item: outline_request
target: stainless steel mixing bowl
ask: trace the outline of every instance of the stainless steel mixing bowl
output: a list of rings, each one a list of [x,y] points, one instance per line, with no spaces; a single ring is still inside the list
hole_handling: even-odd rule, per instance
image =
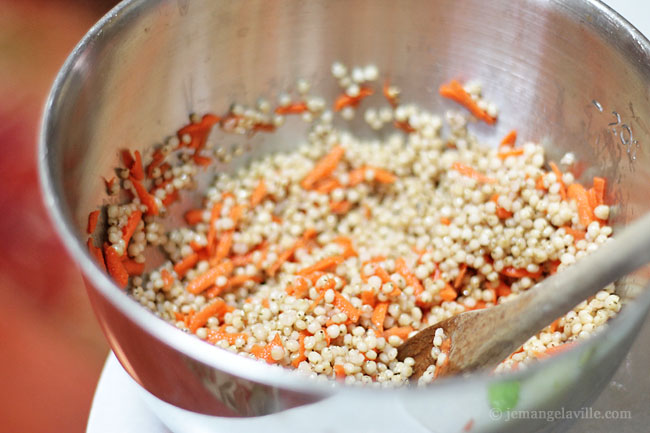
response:
[[[499,376],[485,374],[441,381],[423,390],[361,389],[310,381],[290,372],[247,359],[206,344],[151,315],[119,289],[97,268],[84,249],[84,229],[88,212],[106,201],[101,176],[109,176],[118,162],[118,149],[125,146],[146,151],[184,123],[189,112],[223,111],[234,101],[252,104],[259,95],[273,97],[291,86],[299,76],[312,82],[316,93],[332,98],[337,92],[328,67],[336,59],[351,64],[374,63],[403,88],[403,97],[435,112],[452,106],[437,95],[437,85],[450,78],[481,79],[487,96],[501,107],[498,126],[472,125],[473,132],[492,144],[514,127],[522,138],[543,142],[553,160],[570,150],[578,157],[574,173],[583,180],[601,172],[611,181],[607,201],[616,203],[614,222],[619,226],[647,210],[650,205],[645,187],[650,179],[649,137],[650,45],[646,39],[618,15],[596,0],[417,0],[397,2],[393,0],[317,1],[136,0],[123,2],[93,27],[70,56],[56,79],[45,109],[40,140],[40,171],[44,196],[58,232],[86,278],[89,296],[110,345],[129,374],[154,396],[177,407],[208,416],[196,419],[241,421],[255,426],[287,422],[293,431],[303,427],[316,431],[388,431],[406,428],[423,431],[459,431],[471,420],[474,431],[555,429],[559,426],[544,420],[506,421],[490,412],[503,395],[517,409],[575,409],[590,403],[605,385],[631,345],[650,302],[646,293],[629,303],[606,331],[567,353],[518,373]],[[219,170],[229,170],[267,152],[293,148],[301,141],[302,127],[297,123],[277,134],[254,137],[250,151]],[[647,281],[647,272],[640,272],[621,285],[621,295],[630,300]],[[232,140],[226,137],[219,145],[229,146]],[[361,134],[371,133],[354,124]]]

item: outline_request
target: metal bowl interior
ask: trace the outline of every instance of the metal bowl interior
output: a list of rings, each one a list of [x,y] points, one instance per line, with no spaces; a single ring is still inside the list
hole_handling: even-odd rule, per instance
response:
[[[450,428],[462,427],[469,417],[488,427],[489,390],[504,383],[518,383],[518,407],[578,407],[596,396],[627,351],[650,302],[645,294],[629,304],[605,332],[566,354],[518,373],[499,377],[484,375],[444,380],[424,390],[366,390],[309,381],[290,372],[264,365],[207,345],[152,316],[120,290],[94,265],[84,248],[86,216],[90,210],[107,203],[101,176],[110,176],[118,161],[118,149],[127,147],[147,152],[186,121],[188,113],[223,112],[234,101],[252,105],[259,96],[271,98],[292,87],[298,77],[310,80],[314,93],[331,99],[338,93],[328,68],[335,59],[348,64],[376,64],[382,73],[403,89],[403,98],[438,113],[453,106],[437,96],[437,86],[450,78],[481,79],[486,96],[501,107],[497,126],[472,125],[471,130],[487,143],[495,143],[510,129],[517,128],[521,139],[542,142],[553,160],[571,150],[578,159],[572,171],[582,181],[600,173],[609,179],[607,202],[616,203],[613,222],[620,227],[650,208],[644,186],[650,178],[649,147],[650,44],[632,26],[597,0],[536,1],[416,0],[407,4],[386,0],[283,1],[126,0],[95,25],[70,56],[56,80],[45,109],[39,147],[41,181],[48,209],[64,242],[85,275],[93,307],[115,353],[130,374],[145,388],[166,402],[195,412],[230,417],[251,417],[269,414],[331,398],[351,402],[340,416],[354,418],[365,409],[398,405],[421,425],[441,427],[435,414],[447,413]],[[306,127],[298,120],[272,135],[259,135],[245,141],[247,151],[227,166],[216,166],[215,170],[232,170],[268,152],[292,150],[301,142]],[[621,284],[620,293],[626,299],[635,298],[648,279],[647,271],[641,271]],[[232,147],[242,139],[215,133],[211,137],[219,146]],[[357,122],[349,127],[363,136],[377,135]],[[185,208],[199,201],[197,193],[183,198]]]

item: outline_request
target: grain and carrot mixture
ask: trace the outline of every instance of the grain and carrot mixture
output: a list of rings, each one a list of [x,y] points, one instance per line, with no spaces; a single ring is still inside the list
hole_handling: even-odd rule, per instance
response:
[[[515,130],[494,146],[482,145],[467,129],[473,119],[493,125],[499,116],[495,105],[483,99],[479,85],[454,80],[440,86],[440,95],[461,105],[461,111],[447,111],[442,118],[399,100],[400,90],[388,81],[379,84],[376,66],[348,68],[335,62],[331,72],[344,90],[329,109],[324,99],[310,94],[309,82],[299,80],[295,96],[281,95],[276,107],[261,99],[254,109],[235,105],[224,115],[191,116],[191,122],[150,155],[125,150],[115,178],[105,179],[108,192],[117,202],[89,215],[88,232],[93,234],[99,221],[108,229],[102,248],[89,239],[89,251],[121,287],[161,318],[211,344],[274,364],[295,368],[308,374],[344,379],[346,383],[397,385],[406,383],[412,373],[413,358],[397,361],[397,346],[420,329],[464,311],[485,308],[506,301],[596,249],[611,236],[604,178],[595,177],[591,186],[578,184],[566,166],[546,161],[543,148],[532,142],[520,142]],[[165,227],[165,215],[183,190],[195,187],[195,175],[215,160],[228,162],[232,156],[207,139],[211,133],[268,134],[281,126],[289,115],[314,123],[304,143],[294,152],[268,155],[231,175],[219,173],[205,193],[203,207],[187,210],[183,227]],[[525,367],[531,361],[564,350],[575,340],[589,336],[620,310],[620,300],[610,285],[532,338],[498,367],[498,371]],[[365,141],[332,126],[334,115],[350,120],[370,99],[376,102],[363,112],[363,119],[375,130],[386,129],[386,140]],[[434,380],[449,351],[449,339],[438,329],[432,350],[433,364],[419,380],[420,385]],[[166,253],[166,263],[145,273],[144,250],[156,246]]]

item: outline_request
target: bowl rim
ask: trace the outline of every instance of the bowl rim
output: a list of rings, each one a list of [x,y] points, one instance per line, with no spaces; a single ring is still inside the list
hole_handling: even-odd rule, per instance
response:
[[[137,326],[167,346],[205,365],[238,377],[269,386],[316,395],[326,395],[341,391],[376,394],[378,388],[345,385],[334,381],[322,381],[310,380],[286,368],[271,365],[239,355],[205,343],[199,339],[180,330],[149,312],[117,286],[93,261],[82,244],[68,214],[64,209],[57,182],[52,176],[49,146],[51,131],[56,128],[54,110],[65,91],[65,84],[78,62],[97,40],[111,34],[110,30],[123,16],[145,12],[151,7],[171,0],[123,0],[90,28],[70,54],[57,74],[49,93],[42,113],[38,138],[38,168],[41,194],[49,217],[68,253],[97,292]],[[527,369],[495,375],[485,371],[472,374],[469,379],[459,376],[444,378],[422,388],[403,387],[382,389],[382,395],[404,393],[415,394],[436,392],[469,384],[519,380],[552,366],[573,353],[584,352],[596,344],[597,338],[588,338],[571,350],[531,364]],[[610,25],[617,27],[619,35],[641,47],[650,65],[650,43],[646,37],[615,11],[600,0],[565,0],[557,3],[562,7],[578,7],[607,17]],[[619,332],[632,317],[645,314],[650,306],[650,290],[645,290],[634,301],[624,306],[624,312],[613,318],[601,334],[602,338]]]

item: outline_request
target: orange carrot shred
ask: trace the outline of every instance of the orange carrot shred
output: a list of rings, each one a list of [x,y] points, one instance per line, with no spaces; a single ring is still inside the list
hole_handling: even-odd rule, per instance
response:
[[[281,266],[293,256],[294,252],[305,245],[308,240],[316,236],[316,231],[312,229],[307,229],[302,237],[298,240],[289,248],[279,255],[278,259],[270,266],[267,272],[270,276],[274,276]]]
[[[145,263],[139,263],[132,259],[127,258],[123,260],[123,264],[125,269],[130,276],[137,275],[141,275],[144,271],[145,267]]]
[[[374,292],[371,290],[366,290],[361,292],[361,299],[363,304],[372,306],[374,308],[376,301]]]
[[[221,236],[217,245],[215,253],[214,262],[218,263],[229,255],[233,242],[233,236],[234,230],[228,230]]]
[[[392,123],[395,128],[403,130],[405,133],[410,134],[416,131],[416,129],[412,127],[408,121],[398,121],[396,120]]]
[[[344,236],[340,236],[332,240],[335,243],[337,243],[342,246],[344,249],[342,256],[346,259],[350,257],[357,256],[357,252],[354,248],[351,239]]]
[[[192,156],[193,161],[198,165],[203,167],[208,166],[212,163],[212,158],[195,153]]]
[[[451,224],[451,220],[449,218],[445,217],[440,217],[440,222],[445,225],[449,225]]]
[[[544,185],[544,173],[537,178],[535,188],[539,190],[546,190],[546,188]]]
[[[390,83],[391,82],[387,79],[386,79],[383,86],[382,91],[384,96],[389,103],[393,108],[396,108],[398,104],[398,99],[397,95],[395,95],[391,94]]]
[[[492,117],[484,110],[479,107],[477,102],[472,97],[457,80],[451,80],[449,83],[441,85],[439,89],[440,95],[456,102],[468,109],[475,117],[490,125],[494,124],[496,122],[496,118]]]
[[[88,217],[87,230],[87,234],[92,234],[95,230],[97,225],[100,214],[100,210],[91,211]]]
[[[229,306],[222,300],[215,300],[204,307],[193,316],[190,321],[188,328],[193,333],[206,324],[209,318],[215,316],[224,315],[227,311]]]
[[[161,278],[163,281],[163,288],[165,291],[169,291],[173,285],[174,279],[171,273],[166,269],[162,269],[161,274]]]
[[[408,268],[404,259],[399,257],[395,262],[395,271],[404,277],[408,285],[414,289],[414,294],[417,295],[421,293],[424,289],[418,279]]]
[[[567,192],[568,198],[572,199],[576,202],[580,223],[586,228],[594,219],[593,210],[589,204],[589,201],[587,192],[583,186],[574,182],[568,187]]]
[[[213,284],[218,276],[227,275],[232,272],[233,266],[230,261],[225,261],[211,268],[207,271],[189,282],[186,288],[187,291],[193,294],[198,294],[202,292]]]
[[[361,86],[358,95],[354,97],[348,95],[344,93],[338,96],[334,103],[334,111],[338,112],[344,108],[349,106],[354,107],[358,106],[361,101],[368,96],[372,95],[374,92],[370,87],[366,86]]]
[[[383,332],[383,326],[389,304],[390,303],[384,302],[379,302],[376,306],[373,311],[371,318],[371,321],[377,330],[377,335],[381,335]]]
[[[342,200],[344,201],[331,201],[330,204],[330,209],[332,213],[340,215],[343,214],[347,213],[351,208],[352,207],[352,203],[346,200]]]
[[[103,178],[104,182],[105,182],[106,190],[110,193],[114,184],[116,180],[115,176],[114,176],[109,179]]]
[[[256,345],[251,348],[251,353],[258,358],[264,360],[268,363],[274,363],[278,362],[272,358],[271,354],[274,347],[283,347],[281,338],[279,333],[276,333],[272,341],[266,345],[262,346]]]
[[[144,180],[145,176],[144,173],[141,153],[137,150],[134,152],[135,158],[131,166],[129,167],[131,176],[140,181]]]
[[[336,267],[345,261],[345,258],[341,255],[337,255],[335,256],[327,257],[308,267],[304,268],[297,272],[297,275],[304,276],[308,275],[314,272],[330,270]]]
[[[556,181],[560,184],[560,193],[562,200],[566,200],[567,196],[567,191],[566,186],[563,180],[563,175],[559,168],[555,163],[551,161],[549,164],[556,177]]]
[[[299,349],[298,356],[292,361],[292,365],[294,368],[298,368],[299,364],[303,361],[307,359],[306,355],[305,354],[305,346],[304,342],[306,335],[303,333],[301,333],[298,339],[299,345]]]
[[[453,288],[458,289],[461,285],[467,269],[467,264],[463,263],[459,266],[459,272],[454,282]]]
[[[586,233],[584,230],[580,230],[574,229],[568,226],[564,226],[562,227],[565,231],[565,232],[573,237],[575,241],[581,240],[585,238]]]
[[[309,285],[307,279],[300,277],[294,279],[294,281],[289,284],[286,289],[285,289],[288,295],[294,296],[297,298],[303,298],[307,296],[309,292]]]
[[[502,159],[505,159],[511,156],[519,156],[524,154],[524,152],[523,148],[519,148],[515,149],[512,149],[500,151],[498,152],[497,156]]]
[[[267,192],[267,188],[265,183],[263,179],[261,179],[256,187],[253,191],[250,198],[250,203],[252,207],[254,207],[261,203],[265,197]]]
[[[306,112],[308,109],[307,103],[303,101],[299,102],[292,103],[286,106],[280,106],[274,109],[275,113],[280,115],[295,114],[300,114]]]
[[[154,198],[139,181],[132,176],[128,177],[131,181],[141,202],[147,207],[147,215],[158,215],[159,211],[158,207]]]
[[[538,278],[543,274],[541,269],[536,272],[530,272],[524,268],[515,268],[511,266],[505,266],[500,272],[502,275],[513,278],[521,278],[528,277],[534,279]]]
[[[210,254],[213,253],[216,246],[216,240],[217,230],[215,226],[216,221],[220,218],[222,207],[223,206],[221,202],[217,202],[212,206],[211,212],[208,231],[207,238],[207,249]]]
[[[333,147],[331,151],[317,162],[314,167],[301,182],[301,186],[307,190],[312,189],[316,182],[330,175],[336,168],[343,156],[345,152],[344,148],[338,145]]]
[[[199,223],[203,222],[203,216],[204,210],[202,209],[192,209],[185,212],[184,217],[185,221],[190,225],[195,225]]]
[[[126,246],[128,246],[131,238],[135,232],[142,218],[142,213],[139,209],[131,213],[128,218],[126,225],[122,229],[122,237],[124,241]]]
[[[102,251],[102,250],[94,245],[92,238],[88,238],[87,243],[87,245],[89,252],[94,258],[103,270],[106,271],[106,265]]]
[[[182,279],[187,272],[187,271],[191,269],[198,263],[199,259],[199,254],[195,252],[190,254],[174,265],[174,270],[179,278]]]
[[[513,129],[503,138],[500,144],[500,146],[514,146],[517,138],[517,131]]]
[[[339,379],[342,379],[346,377],[346,373],[343,364],[336,364],[333,369],[336,377]]]
[[[552,347],[548,348],[543,352],[539,354],[538,353],[538,357],[545,358],[551,356],[556,355],[565,351],[573,347],[576,343],[577,342],[574,341],[565,343]]]
[[[333,303],[334,306],[347,315],[349,323],[356,323],[359,319],[360,315],[360,311],[353,306],[345,297],[338,292],[334,291],[335,297]],[[331,282],[334,283],[334,279],[330,279]],[[323,290],[323,294],[327,291]]]
[[[225,326],[223,326],[217,329],[208,329],[207,334],[206,341],[212,344],[215,344],[222,340],[226,340],[230,345],[235,345],[238,339],[243,339],[245,342],[248,338],[248,334],[244,333],[228,333],[224,330]]]
[[[314,188],[315,191],[321,194],[327,194],[338,188],[341,188],[342,186],[338,180],[333,178],[326,178],[317,183]]]
[[[126,168],[131,169],[135,161],[131,153],[128,149],[124,149],[121,151],[121,155],[123,163]]]
[[[106,263],[106,267],[109,274],[120,288],[126,288],[128,281],[129,275],[125,268],[121,257],[113,247],[108,244],[104,244],[104,254]]]
[[[448,284],[446,284],[444,288],[439,292],[440,296],[443,301],[452,301],[456,299],[458,295],[456,291]]]
[[[497,183],[496,179],[488,177],[477,171],[471,167],[465,164],[458,162],[454,162],[451,168],[458,172],[462,175],[476,180],[482,183]]]
[[[384,331],[383,334],[384,338],[387,339],[393,335],[397,336],[403,340],[406,340],[411,332],[414,330],[411,326],[406,326],[404,327],[392,327]]]
[[[606,179],[601,177],[593,177],[593,188],[596,194],[597,201],[598,205],[604,204],[604,200],[606,187]]]

